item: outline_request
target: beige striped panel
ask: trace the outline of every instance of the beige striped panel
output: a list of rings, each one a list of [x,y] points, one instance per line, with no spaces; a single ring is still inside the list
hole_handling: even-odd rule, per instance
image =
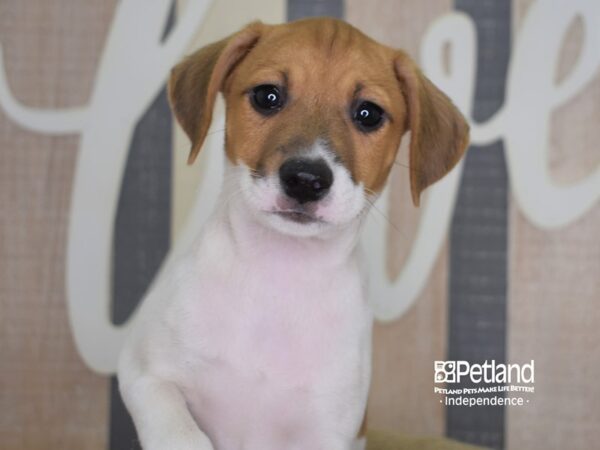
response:
[[[530,224],[512,201],[510,220],[508,355],[510,361],[521,362],[535,359],[535,390],[531,404],[524,408],[507,408],[507,448],[511,450],[531,449],[552,450],[597,448],[600,441],[600,386],[598,380],[600,370],[600,204],[576,222],[559,230],[541,230]],[[557,182],[566,184],[579,180],[598,168],[600,161],[600,127],[600,72],[591,83],[552,114],[550,128],[550,151],[549,164],[552,175]],[[575,21],[570,28],[562,50],[556,79],[560,80],[568,73],[578,54],[584,34],[580,21]],[[515,0],[513,23],[513,39],[518,39],[520,26],[531,2],[527,0]]]
[[[108,390],[107,379],[91,372],[83,364],[76,351],[68,322],[65,298],[65,257],[70,195],[78,144],[78,136],[51,137],[26,131],[7,118],[0,108],[0,412],[0,447],[6,450],[50,449],[95,450],[105,448],[107,440]],[[2,0],[0,8],[0,34],[8,80],[15,97],[26,105],[45,108],[80,106],[86,102],[91,91],[95,71],[115,5],[114,1],[92,2],[75,2],[68,0]]]

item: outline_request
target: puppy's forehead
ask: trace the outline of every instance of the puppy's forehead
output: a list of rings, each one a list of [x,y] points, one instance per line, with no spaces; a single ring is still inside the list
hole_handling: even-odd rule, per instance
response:
[[[278,39],[281,42],[291,42],[299,48],[306,48],[319,49],[330,55],[341,51],[344,52],[348,50],[362,48],[371,50],[376,47],[383,48],[385,47],[373,40],[351,25],[345,22],[339,20],[328,18],[319,18],[315,19],[307,19],[285,24],[276,25],[272,29],[271,37]]]
[[[391,62],[393,50],[376,42],[349,24],[335,19],[320,18],[303,20],[285,24],[271,26],[257,45],[252,51],[252,58],[248,58],[248,64],[257,68],[276,68],[292,70],[302,68],[315,76],[338,79],[339,75],[352,71],[360,73],[362,77],[388,78],[394,76]]]

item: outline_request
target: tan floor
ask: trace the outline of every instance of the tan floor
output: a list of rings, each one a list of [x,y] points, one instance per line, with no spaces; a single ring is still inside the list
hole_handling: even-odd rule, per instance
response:
[[[474,450],[483,448],[459,443],[455,441],[441,438],[423,438],[411,437],[390,432],[389,431],[369,431],[367,435],[367,450]]]

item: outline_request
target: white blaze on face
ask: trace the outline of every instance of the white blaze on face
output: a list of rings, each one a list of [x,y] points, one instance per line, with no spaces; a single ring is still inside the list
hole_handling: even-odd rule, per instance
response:
[[[350,172],[328,147],[324,140],[318,140],[308,149],[293,156],[297,158],[302,158],[325,161],[333,173],[333,183],[325,196],[320,200],[303,205],[299,205],[293,200],[287,197],[281,184],[278,173],[269,174],[262,177],[254,177],[250,169],[242,167],[232,175],[238,184],[246,203],[258,219],[264,224],[285,234],[297,236],[315,236],[345,226],[358,219],[368,204],[365,191],[362,183],[355,183],[352,178]],[[301,210],[312,216],[314,220],[303,222],[297,222],[281,216],[276,212]]]

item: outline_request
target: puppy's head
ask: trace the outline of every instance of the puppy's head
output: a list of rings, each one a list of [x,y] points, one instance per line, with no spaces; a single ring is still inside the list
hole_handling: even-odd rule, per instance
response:
[[[468,125],[449,99],[430,82],[405,53],[379,44],[344,22],[331,19],[309,19],[282,25],[251,24],[234,35],[198,50],[173,69],[169,83],[169,97],[175,115],[192,142],[189,163],[193,162],[200,150],[210,124],[215,99],[219,91],[225,96],[227,115],[225,143],[228,160],[240,168],[234,181],[241,190],[245,203],[261,221],[284,233],[303,236],[314,235],[349,224],[358,218],[384,186],[393,164],[403,134],[410,129],[410,184],[414,203],[418,205],[421,192],[448,172],[459,160],[468,143]]]

